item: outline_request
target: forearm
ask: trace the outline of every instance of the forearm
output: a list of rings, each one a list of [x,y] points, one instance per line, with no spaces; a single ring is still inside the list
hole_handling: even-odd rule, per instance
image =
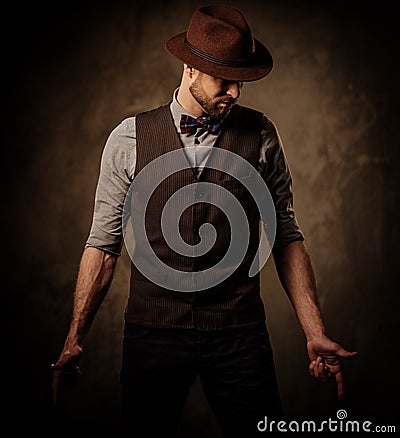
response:
[[[84,250],[81,260],[75,289],[72,318],[68,335],[67,342],[81,345],[90,327],[97,312],[109,289],[112,279],[117,257],[95,248],[90,247]]]
[[[309,254],[303,242],[296,241],[281,249],[274,251],[274,258],[277,271],[280,281],[292,304],[295,310],[300,323],[308,341],[325,335],[325,329],[318,301],[316,283]]]

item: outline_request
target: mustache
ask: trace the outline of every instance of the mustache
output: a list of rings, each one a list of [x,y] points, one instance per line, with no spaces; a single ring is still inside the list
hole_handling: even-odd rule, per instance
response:
[[[236,103],[237,99],[235,99],[230,96],[224,96],[217,99],[216,104],[222,103],[226,103],[227,104],[232,105]]]

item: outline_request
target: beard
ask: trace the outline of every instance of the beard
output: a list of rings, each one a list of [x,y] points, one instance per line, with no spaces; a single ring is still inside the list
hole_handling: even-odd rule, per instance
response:
[[[229,113],[231,109],[236,102],[237,99],[232,98],[231,96],[225,95],[218,97],[212,98],[208,95],[206,93],[200,81],[200,76],[195,79],[195,81],[190,85],[189,90],[194,98],[206,113],[212,118],[218,120],[223,120]]]

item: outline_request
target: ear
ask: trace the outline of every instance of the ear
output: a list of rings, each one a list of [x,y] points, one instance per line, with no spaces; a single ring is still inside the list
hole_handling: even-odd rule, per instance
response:
[[[195,69],[192,67],[186,64],[184,64],[184,72],[191,80],[193,77]]]

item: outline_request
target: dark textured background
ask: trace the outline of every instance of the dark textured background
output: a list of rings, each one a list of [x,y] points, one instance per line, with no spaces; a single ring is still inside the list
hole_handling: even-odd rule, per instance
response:
[[[289,418],[335,417],[338,407],[348,410],[348,419],[363,418],[378,424],[397,424],[397,412],[394,401],[399,393],[398,317],[399,293],[398,163],[399,159],[396,22],[388,1],[372,2],[262,1],[231,1],[244,12],[256,36],[270,48],[276,62],[272,73],[261,81],[244,86],[241,103],[265,112],[278,126],[293,175],[296,210],[314,263],[322,309],[329,335],[350,349],[359,351],[359,358],[345,364],[346,402],[337,404],[334,385],[320,385],[308,376],[304,338],[293,311],[277,279],[271,259],[263,270],[262,289],[276,360],[283,401]],[[16,428],[33,417],[41,430],[50,418],[50,364],[58,356],[67,331],[78,264],[90,224],[100,156],[108,133],[125,117],[167,102],[180,79],[181,64],[164,51],[164,40],[186,28],[194,8],[202,3],[188,1],[114,2],[71,2],[58,3],[55,9],[40,4],[10,7],[3,16],[11,28],[3,38],[4,142],[3,186],[5,190],[2,218],[6,244],[2,294],[7,298],[2,317],[5,323],[3,361],[6,414]],[[123,311],[128,291],[129,260],[125,252],[118,264],[112,288],[98,314],[89,335],[81,365],[83,374],[80,384],[66,393],[60,412],[65,424],[79,420],[113,424],[118,415],[119,392],[118,382]],[[218,429],[197,382],[189,396],[182,421],[181,436],[218,438]]]

